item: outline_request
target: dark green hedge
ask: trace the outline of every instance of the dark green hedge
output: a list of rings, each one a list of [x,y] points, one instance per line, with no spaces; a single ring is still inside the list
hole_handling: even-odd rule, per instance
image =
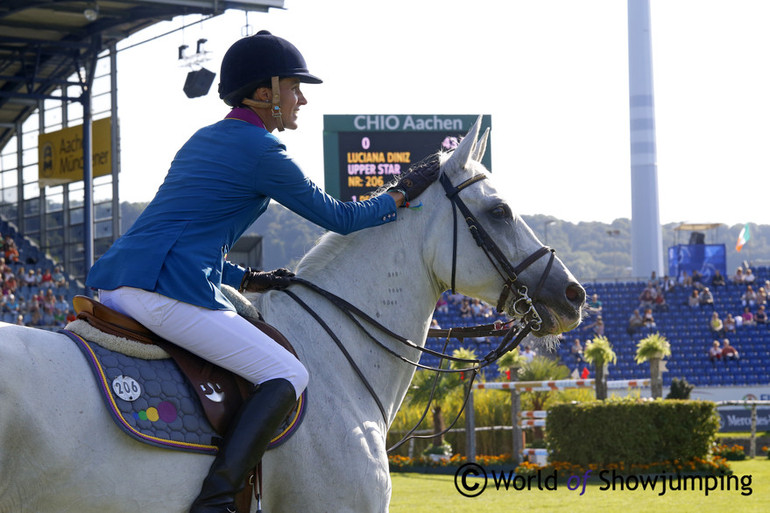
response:
[[[551,461],[563,461],[580,465],[598,464],[602,465],[623,462],[626,466],[705,457],[715,439],[719,426],[719,417],[713,402],[705,401],[661,400],[611,400],[557,405],[549,409],[546,431]]]

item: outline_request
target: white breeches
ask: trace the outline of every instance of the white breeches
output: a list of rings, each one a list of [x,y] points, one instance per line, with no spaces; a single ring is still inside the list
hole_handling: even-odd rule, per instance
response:
[[[182,347],[206,360],[226,369],[255,384],[279,378],[287,379],[294,387],[298,398],[307,386],[309,375],[303,364],[288,351],[249,322],[232,311],[207,309],[169,298],[160,294],[130,287],[121,287],[115,290],[100,290],[100,301],[106,306],[131,317],[161,337]]]

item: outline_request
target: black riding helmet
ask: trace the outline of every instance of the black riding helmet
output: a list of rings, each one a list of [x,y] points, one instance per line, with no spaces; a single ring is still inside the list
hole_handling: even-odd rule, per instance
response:
[[[272,35],[268,30],[262,30],[253,36],[242,38],[230,47],[223,58],[220,75],[219,94],[226,104],[234,107],[239,105],[242,99],[250,95],[260,86],[270,87],[271,78],[276,76],[282,78],[297,77],[302,83],[321,84],[321,79],[309,73],[304,58],[294,45],[282,38]]]

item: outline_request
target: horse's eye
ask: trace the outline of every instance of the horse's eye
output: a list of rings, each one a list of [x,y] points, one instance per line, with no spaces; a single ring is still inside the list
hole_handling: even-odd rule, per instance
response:
[[[504,204],[500,204],[491,209],[490,214],[493,218],[500,219],[508,219],[512,218],[512,213],[508,205]]]

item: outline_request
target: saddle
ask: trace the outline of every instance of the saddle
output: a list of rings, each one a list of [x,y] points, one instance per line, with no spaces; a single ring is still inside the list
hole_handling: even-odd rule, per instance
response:
[[[169,354],[196,392],[208,420],[212,427],[220,436],[224,436],[230,421],[253,389],[253,385],[246,380],[160,337],[132,318],[118,312],[89,297],[78,295],[73,298],[73,304],[78,318],[103,332],[145,344],[158,346]],[[286,338],[275,328],[260,320],[248,319],[256,327],[296,356],[296,352]]]

